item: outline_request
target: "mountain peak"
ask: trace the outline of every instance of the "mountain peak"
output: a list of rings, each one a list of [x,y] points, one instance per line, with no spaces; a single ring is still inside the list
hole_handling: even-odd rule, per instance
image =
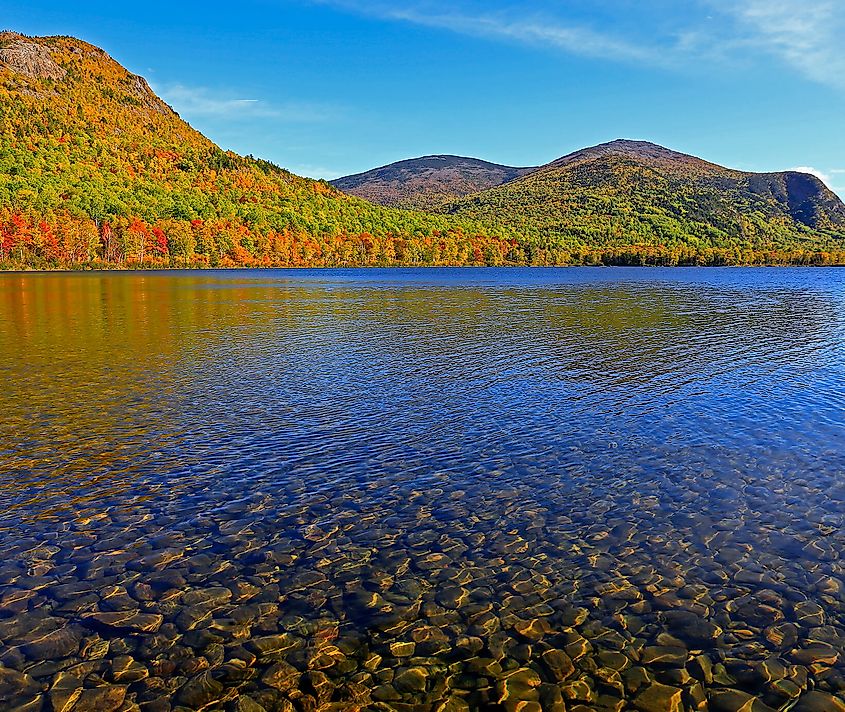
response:
[[[651,230],[650,216],[657,207],[679,223],[676,232],[691,229],[702,231],[715,227],[727,237],[742,233],[745,223],[736,220],[736,215],[765,215],[764,221],[752,230],[774,234],[779,220],[791,221],[797,234],[804,229],[841,231],[845,225],[845,205],[815,177],[797,172],[755,174],[729,168],[648,141],[620,138],[573,152],[536,169],[501,166],[477,159],[445,155],[432,155],[406,160],[333,181],[335,187],[378,204],[443,212],[512,225],[522,230],[527,220],[532,229],[581,230],[606,209],[610,198],[629,202],[628,214],[641,216],[633,230]],[[682,205],[676,199],[679,192],[696,196]],[[588,194],[595,200],[588,209],[582,203]],[[701,224],[690,228],[693,215]]]
[[[475,158],[449,154],[432,154],[413,158],[400,160],[371,170],[349,176],[347,178],[366,175],[375,171],[392,171],[407,168],[424,169],[428,168],[435,169],[461,167],[479,167],[512,170],[524,170],[519,168],[502,165]]]
[[[648,141],[627,139],[622,138],[582,149],[566,155],[550,163],[546,167],[558,167],[582,160],[591,160],[608,156],[619,156],[652,162],[664,162],[669,161],[674,163],[695,164],[701,166],[716,166],[702,159],[686,154],[678,152]]]
[[[519,168],[497,164],[479,159],[445,154],[435,154],[400,161],[357,174],[348,176],[332,181],[333,185],[343,191],[383,205],[409,208],[434,209],[445,201],[485,190],[513,180],[534,170],[533,168]]]
[[[102,49],[77,38],[65,36],[31,37],[12,31],[0,31],[0,72],[10,71],[19,78],[23,78],[30,94],[50,95],[58,89],[53,85],[40,83],[44,80],[82,86],[93,76],[97,78],[97,87],[102,91],[117,91],[124,96],[124,106],[132,105],[167,116],[173,114],[172,109],[153,92],[144,78],[127,70]]]

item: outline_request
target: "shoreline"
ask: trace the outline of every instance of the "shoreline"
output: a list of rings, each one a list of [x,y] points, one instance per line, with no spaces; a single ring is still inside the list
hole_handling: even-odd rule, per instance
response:
[[[684,270],[699,269],[713,270],[760,269],[838,269],[845,268],[845,264],[763,263],[762,264],[702,265],[666,265],[648,264],[644,265],[610,264],[526,265],[349,265],[327,266],[323,265],[307,266],[244,266],[130,267],[85,268],[74,269],[61,267],[44,269],[0,268],[0,275],[115,273],[127,274],[132,273],[208,272],[315,271],[356,270],[366,271],[383,270],[541,270],[602,269],[629,269],[633,270],[652,269]]]

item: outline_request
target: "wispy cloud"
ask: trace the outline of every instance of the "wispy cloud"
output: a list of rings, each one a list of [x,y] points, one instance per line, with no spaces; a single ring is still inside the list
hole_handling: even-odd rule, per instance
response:
[[[155,91],[180,114],[190,118],[220,117],[230,119],[258,117],[278,120],[284,122],[310,122],[327,120],[336,115],[338,111],[334,107],[298,102],[289,102],[282,104],[271,103],[255,98],[240,98],[230,93],[213,90],[203,87],[192,87],[179,84],[172,84],[161,86],[153,86]]]
[[[718,4],[726,12],[736,18],[740,31],[745,33],[748,43],[777,56],[812,80],[845,89],[845,54],[842,50],[843,37],[845,37],[845,4],[840,0],[719,0]]]
[[[578,4],[552,12],[532,10],[530,2],[488,2],[482,5],[471,0],[408,0],[401,5],[383,0],[311,0],[317,3],[387,20],[441,29],[455,33],[512,42],[584,56],[658,66],[678,68],[707,65],[728,66],[774,56],[814,81],[845,89],[845,53],[841,49],[845,28],[845,2],[841,0],[691,0],[681,12],[673,12],[659,3],[652,7],[618,0],[605,0],[595,5],[609,11],[601,22],[579,20],[573,10]]]
[[[444,30],[459,34],[513,42],[543,48],[556,49],[584,56],[662,64],[668,60],[654,43],[599,30],[577,21],[569,21],[543,12],[509,9],[476,10],[464,2],[419,1],[403,3],[400,8],[394,3],[360,0],[312,0],[318,4],[328,5],[369,16]],[[680,50],[689,39],[684,33],[678,32],[675,46]]]
[[[835,168],[827,171],[827,172],[831,177],[830,182],[826,182],[830,188],[841,197],[845,200],[845,168]]]
[[[587,27],[555,21],[544,21],[540,18],[520,19],[501,14],[488,14],[470,15],[452,12],[426,14],[414,9],[396,9],[383,13],[392,19],[445,29],[456,33],[509,40],[531,45],[537,45],[556,48],[580,55],[654,62],[660,58],[651,48],[638,45],[621,38],[595,31]]]
[[[823,170],[810,166],[799,166],[790,170],[792,170],[813,175],[820,179],[826,186],[839,195],[845,197],[845,179],[841,178],[845,175],[845,169],[831,169]]]

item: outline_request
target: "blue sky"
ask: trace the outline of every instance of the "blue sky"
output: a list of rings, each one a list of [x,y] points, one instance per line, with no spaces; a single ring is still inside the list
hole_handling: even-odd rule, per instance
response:
[[[330,178],[425,153],[457,153],[514,165],[539,165],[578,148],[621,137],[651,140],[723,164],[747,170],[811,169],[845,197],[845,51],[845,4],[840,0],[581,0],[546,2],[487,0],[406,0],[402,3],[359,0],[243,0],[231,3],[150,0],[142,4],[107,1],[0,0],[0,26],[33,35],[71,34],[101,46],[132,71],[142,74],[185,119],[226,148],[267,158],[301,174]]]

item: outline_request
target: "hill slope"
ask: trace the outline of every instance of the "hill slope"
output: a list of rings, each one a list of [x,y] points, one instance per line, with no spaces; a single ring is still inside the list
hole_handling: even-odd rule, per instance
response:
[[[795,172],[757,174],[732,170],[646,142],[619,140],[572,153],[512,182],[447,203],[442,210],[453,214],[498,222],[534,236],[566,245],[610,246],[627,244],[707,246],[735,250],[841,249],[845,235],[845,204],[816,177]]]
[[[100,49],[70,37],[32,38],[4,31],[0,42],[0,266],[45,266],[92,262],[116,264],[243,264],[304,265],[483,262],[490,253],[504,259],[513,243],[492,237],[479,227],[456,218],[391,210],[348,196],[324,182],[300,178],[269,163],[222,150],[190,126],[152,92],[144,79],[129,72]]]
[[[497,186],[536,170],[536,168],[517,168],[491,163],[478,159],[444,155],[435,155],[401,161],[365,172],[345,177],[332,181],[333,185],[344,192],[361,197],[381,205],[424,210],[436,209],[448,200],[458,198]]]

